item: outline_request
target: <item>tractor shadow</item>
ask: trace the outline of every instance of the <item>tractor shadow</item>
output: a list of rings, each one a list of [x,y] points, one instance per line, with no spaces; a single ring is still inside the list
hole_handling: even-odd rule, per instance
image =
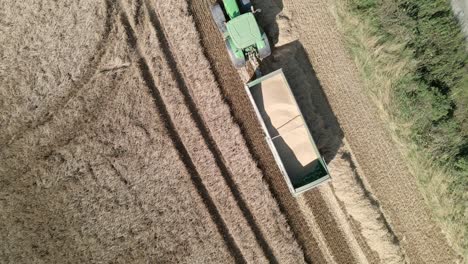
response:
[[[278,16],[280,16],[283,9],[283,5],[282,0],[251,0],[252,4],[256,9],[260,9],[262,11],[255,14],[260,26],[265,32],[268,36],[273,47],[277,42],[278,44],[279,32],[280,30],[277,21]]]

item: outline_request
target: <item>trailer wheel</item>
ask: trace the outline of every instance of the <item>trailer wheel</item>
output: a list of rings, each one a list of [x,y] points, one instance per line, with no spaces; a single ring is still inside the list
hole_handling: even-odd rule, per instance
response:
[[[212,6],[211,10],[212,16],[216,24],[219,31],[224,35],[225,32],[227,31],[225,23],[226,23],[226,18],[222,9],[220,5],[218,4],[216,4]]]
[[[232,48],[230,44],[227,38],[225,42],[225,43],[227,51],[228,51],[229,56],[231,60],[231,61],[236,68],[241,68],[245,66],[246,60],[245,62],[245,57],[241,58],[236,57]]]
[[[271,49],[269,43],[269,41],[265,33],[263,33],[262,37],[264,41],[265,45],[264,47],[258,50],[259,58],[262,59],[266,58],[267,57],[271,54]]]

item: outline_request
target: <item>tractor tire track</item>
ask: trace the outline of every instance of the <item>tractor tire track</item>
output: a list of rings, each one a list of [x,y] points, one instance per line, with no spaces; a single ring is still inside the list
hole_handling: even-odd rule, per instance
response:
[[[124,27],[126,32],[128,44],[130,48],[136,51],[138,57],[138,65],[142,79],[143,79],[153,98],[159,115],[164,122],[165,128],[174,145],[180,156],[181,160],[184,164],[191,178],[192,183],[194,184],[211,216],[213,221],[216,225],[218,230],[223,237],[227,246],[230,251],[231,255],[235,258],[237,263],[246,263],[246,262],[239,248],[230,233],[215,204],[210,196],[208,191],[203,183],[199,174],[190,156],[179,135],[161,95],[155,84],[154,80],[148,65],[145,59],[141,54],[139,50],[135,33],[124,11],[120,12],[120,20]]]
[[[235,199],[250,227],[254,233],[257,241],[264,253],[270,263],[278,263],[278,261],[275,257],[272,250],[261,231],[252,213],[248,207],[233,179],[232,173],[227,167],[223,158],[221,152],[216,144],[199,112],[198,108],[193,100],[188,87],[179,69],[171,48],[159,18],[157,14],[147,1],[145,1],[145,6],[149,13],[151,23],[156,33],[163,51],[163,55],[168,63],[177,85],[184,97],[184,101],[192,114],[192,116],[206,143],[209,149],[213,154],[217,166],[221,171],[223,177]]]
[[[4,142],[0,142],[0,145],[4,145],[7,147],[24,137],[26,133],[33,131],[51,121],[56,113],[63,109],[67,103],[75,97],[81,89],[89,83],[98,71],[98,67],[101,62],[101,60],[105,53],[108,45],[109,37],[114,21],[115,21],[114,16],[117,11],[116,2],[111,0],[105,0],[106,12],[106,17],[104,25],[104,31],[101,40],[97,43],[95,52],[91,57],[89,64],[83,68],[85,71],[80,79],[76,82],[72,81],[72,86],[62,100],[61,100],[50,106],[48,112],[38,117],[36,122],[23,124],[9,139]]]
[[[143,0],[135,0],[135,6],[134,21],[135,25],[137,25],[137,27],[140,23],[140,18],[142,9],[141,9],[143,4]]]

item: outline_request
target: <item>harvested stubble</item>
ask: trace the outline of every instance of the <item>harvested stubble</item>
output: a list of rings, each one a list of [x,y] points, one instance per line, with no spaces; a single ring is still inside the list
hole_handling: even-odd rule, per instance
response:
[[[346,209],[352,221],[358,225],[357,227],[364,239],[366,244],[373,253],[375,253],[379,260],[384,263],[404,263],[405,260],[398,242],[394,234],[390,232],[384,221],[385,217],[380,211],[378,207],[378,202],[366,192],[359,181],[360,177],[356,168],[353,166],[350,153],[346,151],[346,148],[341,148],[337,156],[330,164],[330,169],[334,170],[333,189],[335,194]]]
[[[1,39],[2,53],[0,99],[0,242],[0,262],[139,262],[148,261],[194,263],[247,261],[254,262],[282,262],[323,261],[322,251],[330,251],[326,259],[344,261],[351,255],[346,248],[339,254],[342,236],[329,214],[322,214],[323,208],[327,209],[317,191],[306,199],[304,205],[313,212],[314,224],[325,236],[324,249],[320,250],[295,200],[290,195],[265,144],[254,113],[245,109],[248,101],[237,110],[252,117],[245,122],[256,140],[264,144],[257,149],[264,158],[261,172],[252,158],[243,136],[231,117],[201,48],[196,30],[186,2],[182,0],[144,2],[127,0],[119,4],[112,1],[51,6],[28,3],[26,11],[18,15],[24,3],[1,5],[2,19],[8,22],[0,24],[0,31],[10,34]],[[296,239],[263,178],[265,171],[277,183],[273,188],[295,232]],[[322,148],[336,142],[322,136],[328,132],[316,129]],[[241,85],[228,88],[232,94],[243,93]],[[336,189],[337,195],[346,204],[344,189]],[[32,18],[44,20],[44,25],[31,24]],[[310,114],[308,122],[320,122],[320,118]],[[224,47],[217,54],[224,54],[222,60],[227,60]],[[232,74],[228,63],[223,73]],[[213,25],[209,15],[204,14],[208,24]]]
[[[263,65],[264,70],[270,71],[277,68],[283,68],[300,107],[305,115],[306,120],[322,153],[329,161],[329,168],[331,172],[332,180],[326,187],[320,188],[320,192],[314,192],[303,194],[307,199],[308,208],[304,206],[303,210],[312,210],[311,215],[315,212],[317,225],[322,226],[323,232],[330,248],[330,252],[334,252],[335,259],[342,262],[352,254],[359,261],[364,257],[359,253],[362,249],[368,261],[372,262],[381,259],[387,262],[391,260],[401,261],[401,251],[392,241],[394,235],[386,228],[383,215],[381,215],[377,206],[372,205],[373,201],[364,195],[366,189],[355,181],[360,177],[354,174],[354,166],[343,157],[352,156],[342,154],[347,151],[347,147],[342,144],[341,140],[342,134],[338,125],[321,90],[319,82],[313,74],[313,70],[310,66],[302,47],[299,43],[293,42],[278,48],[273,54],[274,60],[267,60]],[[340,234],[335,230],[339,227],[330,228],[330,219],[336,218],[338,223],[341,214],[353,219],[340,221],[345,224],[339,229],[346,230],[346,225],[354,226],[352,234],[341,235],[345,239],[335,240]],[[291,31],[291,25],[285,23],[279,26],[279,42],[284,42],[282,32],[286,30]],[[342,208],[333,205],[337,199],[346,205]],[[325,217],[330,214],[321,208],[327,208],[335,216]],[[325,191],[330,188],[336,191],[333,193]],[[283,13],[282,20],[287,20],[287,16]],[[349,244],[350,251],[343,250]],[[357,240],[359,245],[354,244],[353,240]]]
[[[154,11],[149,5],[146,5],[143,11],[146,15],[140,21],[139,26],[135,26],[128,18],[125,22],[130,34],[137,38],[133,41],[139,44],[137,48],[141,58],[148,67],[146,75],[152,75],[147,77],[149,83],[154,82],[155,96],[159,97],[157,104],[164,104],[170,116],[170,120],[165,121],[173,123],[173,133],[177,133],[180,137],[180,143],[186,150],[187,154],[184,158],[195,166],[199,179],[205,187],[206,195],[212,200],[216,210],[221,215],[220,224],[225,224],[228,230],[222,235],[228,238],[232,235],[233,241],[229,244],[237,260],[241,261],[262,262],[266,261],[264,254],[259,246],[251,229],[236,201],[230,193],[230,188],[223,179],[223,175],[200,129],[193,118],[190,110],[187,106],[183,95],[180,91],[180,83],[176,81],[177,76],[168,60],[168,50],[163,50],[160,39],[161,35],[157,23]]]
[[[263,133],[259,125],[248,98],[243,90],[239,76],[228,73],[234,70],[225,51],[224,44],[212,22],[209,9],[212,1],[193,1],[191,8],[201,35],[203,45],[206,50],[218,82],[232,109],[232,113],[238,123],[243,126],[243,135],[248,141],[250,150],[258,161],[267,180],[275,194],[275,198],[280,202],[282,210],[286,214],[293,231],[305,253],[305,258],[310,262],[323,263],[334,258],[339,262],[354,262],[352,252],[356,249],[347,244],[348,238],[345,238],[339,226],[332,215],[326,212],[333,209],[324,203],[321,193],[315,192],[314,197],[309,198],[311,203],[305,203],[305,207],[299,205],[296,199],[291,196],[281,174],[276,167],[271,165],[275,162],[263,137]],[[306,116],[313,131],[314,137],[318,137],[318,142],[322,150],[325,149],[331,152],[339,146],[341,140],[326,135],[332,134],[337,137],[335,127],[327,127],[331,122],[324,123],[320,117],[328,118],[326,111],[315,111],[315,109],[307,109]],[[310,82],[310,76],[312,72],[308,72],[306,66],[295,60],[293,51],[291,65],[297,63],[297,67],[286,67],[294,73],[287,73],[288,78],[295,77],[292,83],[293,92],[300,94],[299,99],[303,101],[308,101],[310,96],[314,98],[323,98],[323,94],[315,94],[317,90],[314,82]],[[327,236],[323,237],[310,228],[309,221],[314,221],[315,225],[327,229],[322,231]],[[280,67],[281,63],[273,66],[264,72],[269,72]],[[264,13],[269,14],[271,9],[262,7]],[[318,105],[323,106],[323,100],[319,100]],[[268,5],[274,5],[268,1],[264,2]],[[330,251],[327,244],[333,245]],[[283,64],[286,60],[278,58]],[[312,106],[309,101],[306,106]],[[273,53],[274,60],[278,59]],[[271,28],[266,27],[267,31]]]
[[[0,6],[0,16],[2,20],[0,27],[0,61],[0,144],[4,146],[10,144],[30,129],[34,129],[50,119],[53,114],[57,111],[88,82],[95,71],[101,58],[109,36],[110,16],[113,6],[103,1],[86,1],[82,3],[42,2],[38,1],[23,1],[16,3],[9,1],[1,1]],[[49,88],[53,83],[54,89]]]
[[[172,140],[145,84],[133,50],[129,50],[124,37],[125,31],[111,10],[113,26],[102,57],[86,83],[70,97],[38,127],[32,127],[16,139],[8,133],[0,151],[0,263],[62,263],[73,262],[88,263],[111,262],[122,263],[139,262],[206,263],[234,262],[226,244],[210,214]],[[22,94],[9,94],[1,99],[10,106],[9,110],[22,109],[40,104],[46,110],[56,102],[52,95],[43,95],[45,100],[35,101]],[[61,86],[61,76],[55,76],[48,85],[37,86],[53,94],[54,89],[62,88],[65,94],[76,87],[66,83]],[[19,78],[40,78],[41,73],[33,71],[15,75]],[[67,64],[69,57],[64,56],[57,65]],[[12,78],[1,71],[1,78]],[[79,73],[86,69],[73,69]],[[40,40],[36,40],[35,45],[42,44]],[[44,16],[50,13],[43,9]],[[50,41],[59,41],[53,37]]]
[[[236,124],[232,122],[230,113],[220,94],[200,45],[198,37],[192,18],[188,14],[188,7],[186,1],[172,1],[163,3],[154,3],[154,10],[151,4],[147,4],[153,26],[164,28],[164,37],[167,42],[161,44],[167,54],[175,54],[168,60],[173,70],[179,90],[184,96],[185,103],[191,111],[193,117],[211,152],[214,153],[215,161],[223,174],[224,179],[230,189],[249,224],[259,245],[270,262],[298,262],[303,261],[303,254],[294,239],[284,218],[281,214],[277,205],[262,178],[262,174],[249,154],[239,129]],[[181,23],[173,23],[173,17],[181,18]],[[242,245],[244,241],[235,241]]]

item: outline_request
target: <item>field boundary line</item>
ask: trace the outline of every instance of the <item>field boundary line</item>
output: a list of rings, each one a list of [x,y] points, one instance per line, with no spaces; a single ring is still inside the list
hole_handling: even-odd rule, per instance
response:
[[[150,17],[150,21],[157,36],[160,41],[160,45],[163,51],[163,55],[168,63],[174,78],[181,93],[183,94],[185,103],[192,113],[192,117],[200,131],[205,142],[212,153],[218,167],[221,171],[223,177],[243,214],[255,236],[256,239],[270,263],[278,263],[278,261],[274,255],[273,251],[269,245],[258,225],[254,217],[243,198],[233,179],[232,173],[226,165],[221,152],[213,138],[208,127],[202,117],[195,102],[192,98],[188,87],[178,66],[177,60],[172,54],[172,49],[171,44],[167,37],[167,33],[162,25],[159,14],[151,5],[147,0],[145,0],[145,5]]]
[[[216,206],[204,184],[186,148],[177,131],[170,115],[160,93],[155,84],[154,79],[150,71],[149,67],[138,46],[137,39],[134,31],[128,19],[128,15],[123,11],[120,12],[120,20],[125,29],[127,40],[129,47],[135,50],[138,57],[138,63],[139,71],[145,84],[148,88],[151,95],[154,100],[155,106],[162,120],[165,120],[164,125],[167,132],[180,156],[180,158],[187,170],[192,182],[195,186],[211,216],[213,221],[217,227],[218,231],[223,237],[229,251],[236,261],[238,263],[247,263],[234,239],[230,233]]]

